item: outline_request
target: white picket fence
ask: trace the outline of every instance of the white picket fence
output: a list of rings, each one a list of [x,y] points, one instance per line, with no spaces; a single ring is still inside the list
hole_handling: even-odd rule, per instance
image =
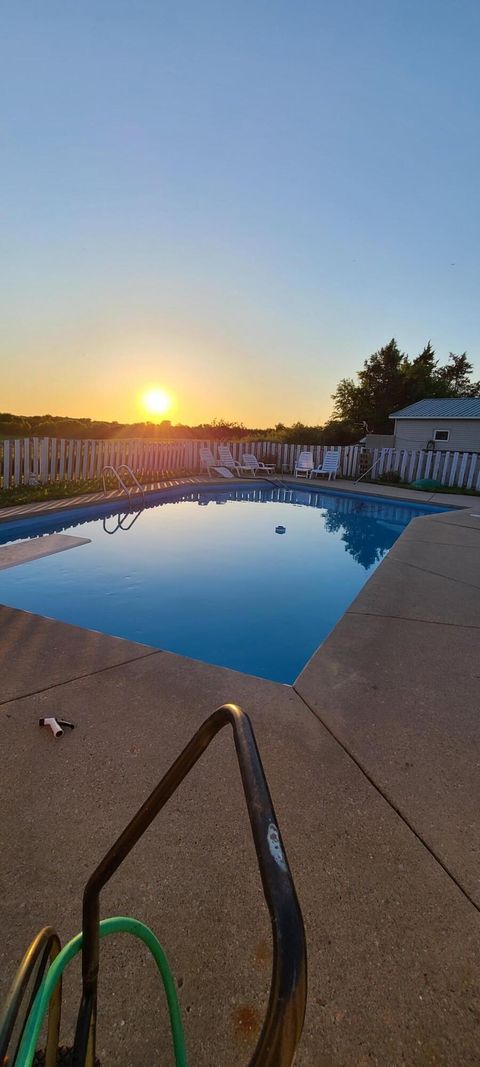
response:
[[[385,448],[372,450],[370,454],[373,467],[370,476],[372,480],[380,479],[391,472],[398,473],[401,481],[409,483],[421,479],[431,479],[439,482],[444,486],[480,490],[480,457],[478,453],[451,451],[441,451],[419,450],[411,451]]]
[[[0,487],[5,488],[27,484],[34,479],[44,483],[100,478],[104,466],[126,463],[145,480],[201,471],[200,448],[207,446],[217,455],[217,442],[194,440],[182,440],[163,442],[142,439],[94,440],[39,438],[25,438],[0,442]],[[395,471],[404,483],[423,478],[432,478],[446,486],[480,490],[480,454],[467,452],[413,451],[390,449],[366,450],[357,445],[340,447],[340,476],[355,479],[373,464],[373,470],[364,481],[376,480]],[[275,441],[242,441],[227,442],[235,459],[241,460],[244,452],[254,452],[259,459],[274,463],[279,474],[290,473],[300,452],[304,450],[312,452],[315,465],[322,463],[324,452],[336,446],[285,444]]]
[[[176,441],[166,443],[144,440],[93,440],[36,438],[0,442],[0,471],[2,488],[27,484],[33,479],[46,483],[61,481],[75,481],[99,478],[105,466],[110,465],[117,467],[126,462],[135,472],[151,475],[152,479],[175,472],[190,470],[194,457],[190,447],[194,442]]]

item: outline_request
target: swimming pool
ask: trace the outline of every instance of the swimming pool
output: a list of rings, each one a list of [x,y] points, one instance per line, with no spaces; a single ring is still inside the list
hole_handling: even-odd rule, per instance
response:
[[[361,587],[412,518],[442,510],[310,487],[282,488],[258,484],[254,486],[171,491],[137,513],[126,513],[120,505],[81,509],[0,527],[0,544],[59,531],[91,539],[91,543],[0,572],[0,603],[281,682],[291,683],[352,601]]]

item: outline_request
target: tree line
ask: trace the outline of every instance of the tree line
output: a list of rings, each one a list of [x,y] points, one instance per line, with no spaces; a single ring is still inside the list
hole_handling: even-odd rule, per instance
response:
[[[265,439],[296,443],[328,443],[325,428],[320,425],[309,426],[297,421],[291,427],[279,423],[272,427],[248,427],[240,422],[218,419],[192,426],[180,423],[174,425],[167,419],[159,423],[141,422],[130,424],[116,422],[96,421],[89,418],[75,419],[62,416],[45,415],[29,417],[0,412],[0,438],[39,437],[89,439],[108,439],[143,438],[163,440],[189,439],[219,441],[249,439]]]
[[[298,421],[289,426],[279,423],[271,427],[247,427],[241,422],[218,419],[192,426],[172,423],[167,419],[159,423],[139,422],[131,424],[47,415],[27,417],[0,412],[0,438],[41,437],[99,439],[126,438],[229,440],[252,438],[302,444],[348,444],[359,440],[367,430],[382,434],[393,433],[393,423],[388,417],[393,412],[424,398],[480,396],[480,381],[472,381],[473,367],[466,352],[459,354],[451,353],[445,365],[440,363],[429,340],[417,357],[411,358],[401,350],[394,338],[367,358],[355,379],[343,377],[332,397],[334,403],[332,415],[325,424],[306,425]]]

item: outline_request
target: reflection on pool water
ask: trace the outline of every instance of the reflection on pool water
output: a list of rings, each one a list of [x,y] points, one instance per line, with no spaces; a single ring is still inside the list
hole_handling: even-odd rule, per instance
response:
[[[0,602],[74,624],[290,684],[356,596],[365,581],[412,518],[442,510],[305,487],[292,489],[256,486],[251,488],[231,487],[222,492],[177,490],[136,514],[108,505],[0,527],[0,543],[60,531],[93,539],[92,543],[0,572]]]

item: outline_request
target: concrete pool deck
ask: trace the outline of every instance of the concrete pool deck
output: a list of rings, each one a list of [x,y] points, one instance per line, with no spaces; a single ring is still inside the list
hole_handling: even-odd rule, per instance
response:
[[[0,606],[2,640],[0,649],[3,825],[1,984],[4,993],[23,950],[41,924],[53,922],[64,941],[81,927],[81,890],[91,870],[203,719],[225,700],[239,703],[252,719],[304,915],[308,943],[309,993],[305,1028],[296,1063],[304,1067],[478,1064],[480,909],[479,851],[480,533],[479,500],[440,495],[432,502],[466,508],[413,521],[291,688]],[[149,922],[165,945],[177,979],[192,1066],[242,1067],[247,1064],[267,998],[270,964],[269,933],[230,735],[219,736],[103,894],[102,914],[128,913]],[[142,951],[119,939],[102,947],[98,1052],[105,1063],[141,1066],[169,1056],[168,1031],[157,980]],[[74,720],[76,729],[57,742],[36,724],[46,714]],[[79,998],[78,966],[65,981],[65,1029],[73,1025]]]

